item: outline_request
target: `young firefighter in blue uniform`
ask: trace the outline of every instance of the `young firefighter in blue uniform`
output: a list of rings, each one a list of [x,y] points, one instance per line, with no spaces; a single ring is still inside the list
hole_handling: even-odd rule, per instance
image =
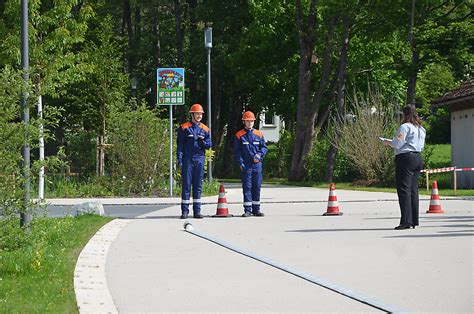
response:
[[[182,182],[181,219],[187,219],[189,212],[190,197],[192,185],[193,199],[193,218],[203,218],[201,211],[201,200],[202,182],[204,173],[205,151],[212,146],[208,127],[201,122],[204,111],[200,104],[193,104],[190,109],[191,121],[180,125],[177,134],[177,158],[178,166],[181,170]]]
[[[260,192],[262,180],[262,162],[264,157],[267,152],[266,142],[261,131],[253,128],[255,120],[255,115],[250,111],[246,111],[241,119],[245,123],[245,128],[237,132],[234,143],[234,157],[241,170],[241,174],[244,202],[244,212],[243,217],[248,217],[252,215],[257,216],[264,216],[264,213],[260,211]]]

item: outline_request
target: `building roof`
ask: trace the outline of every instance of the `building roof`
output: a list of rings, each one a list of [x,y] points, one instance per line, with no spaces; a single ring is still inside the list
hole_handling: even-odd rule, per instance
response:
[[[433,101],[433,106],[436,107],[448,106],[451,111],[456,111],[465,109],[470,108],[474,108],[474,78],[470,78],[462,83],[459,87],[448,92],[441,97],[438,98]]]

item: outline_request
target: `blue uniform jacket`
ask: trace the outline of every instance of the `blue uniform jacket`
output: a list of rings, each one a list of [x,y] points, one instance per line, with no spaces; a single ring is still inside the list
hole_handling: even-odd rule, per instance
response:
[[[268,150],[266,146],[265,140],[261,131],[254,129],[249,130],[244,128],[236,133],[236,136],[234,142],[234,156],[235,160],[241,167],[253,165],[255,159],[262,161],[264,157]]]
[[[205,149],[210,149],[212,145],[209,132],[209,128],[205,125],[201,123],[195,124],[191,122],[187,122],[180,125],[178,129],[177,136],[177,160],[179,164],[182,164],[183,160],[190,160],[203,159],[205,156]],[[198,138],[203,137],[202,141]]]

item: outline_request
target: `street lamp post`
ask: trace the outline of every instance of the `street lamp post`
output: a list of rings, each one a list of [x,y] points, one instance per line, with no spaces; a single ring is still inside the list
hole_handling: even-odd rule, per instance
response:
[[[137,97],[138,80],[136,76],[134,76],[133,75],[131,84],[132,88],[132,95],[133,99],[132,100],[132,108],[134,111],[137,107],[138,102]]]
[[[131,81],[132,97],[133,97],[132,108],[134,110],[136,109],[137,99],[136,100],[137,94],[138,80],[136,76],[133,76]]]
[[[136,76],[133,76],[131,82],[132,96],[135,97],[136,97],[137,88],[138,84],[138,80]]]
[[[23,163],[24,187],[24,197],[25,207],[20,216],[21,220],[19,225],[29,232],[30,228],[31,215],[29,211],[30,193],[30,146],[28,142],[29,139],[25,137],[24,141],[25,141],[22,149]],[[26,83],[29,79],[29,57],[28,34],[28,0],[21,0],[21,63],[23,71],[23,78]],[[25,126],[28,126],[29,122],[29,109],[27,104],[27,100],[29,96],[27,91],[24,91],[22,99],[22,120]]]
[[[207,51],[207,68],[208,72],[207,79],[208,77],[207,92],[207,109],[208,115],[207,113],[208,120],[209,134],[212,141],[212,129],[211,94],[211,60],[212,38],[212,27],[207,27],[204,32],[205,38],[204,46]],[[208,181],[211,182],[212,180],[212,160],[209,160],[208,165]]]

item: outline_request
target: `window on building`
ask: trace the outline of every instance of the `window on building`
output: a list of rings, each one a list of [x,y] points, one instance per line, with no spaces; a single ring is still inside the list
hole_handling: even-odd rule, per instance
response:
[[[267,125],[271,126],[275,125],[275,118],[274,114],[273,114],[269,112],[265,112],[264,115],[264,124]]]

